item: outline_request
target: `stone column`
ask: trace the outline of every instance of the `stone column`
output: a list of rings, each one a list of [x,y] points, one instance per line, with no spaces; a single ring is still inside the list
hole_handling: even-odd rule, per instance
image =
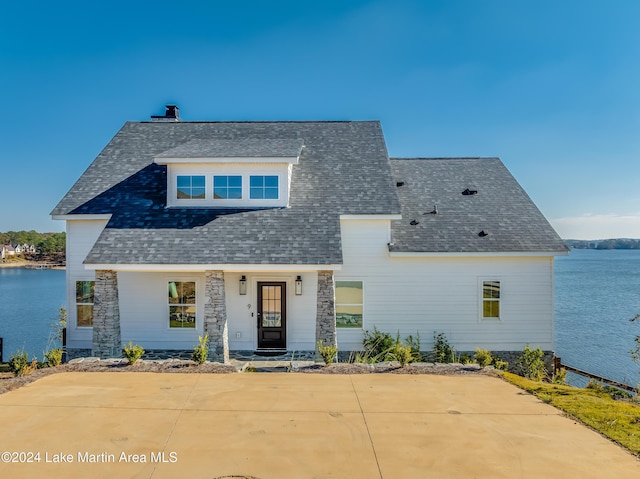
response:
[[[335,293],[335,285],[332,271],[318,271],[317,302],[316,335],[316,343],[322,339],[324,345],[337,345],[336,330]]]
[[[225,297],[224,271],[207,271],[205,274],[205,294],[204,317],[204,333],[209,336],[209,360],[218,362],[229,363],[228,325],[227,321]]]
[[[117,272],[109,270],[97,270],[95,282],[94,295],[93,328],[92,355],[100,358],[121,357],[121,339]]]

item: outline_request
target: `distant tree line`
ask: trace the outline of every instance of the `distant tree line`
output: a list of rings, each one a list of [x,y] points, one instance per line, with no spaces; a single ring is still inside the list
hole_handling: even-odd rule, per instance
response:
[[[640,249],[640,239],[617,238],[619,239],[591,240],[565,240],[565,242],[569,247],[577,249],[596,249],[600,250],[617,249]]]
[[[9,231],[5,233],[0,232],[0,244],[5,245],[11,244],[12,246],[27,244],[34,245],[37,251],[37,255],[44,256],[65,255],[66,233],[40,233],[32,230],[30,231]]]

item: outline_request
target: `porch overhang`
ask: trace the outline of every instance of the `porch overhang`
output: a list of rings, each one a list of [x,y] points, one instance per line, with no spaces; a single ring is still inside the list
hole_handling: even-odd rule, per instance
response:
[[[343,269],[341,264],[84,264],[85,270],[109,270],[127,272],[202,272],[214,270],[229,272],[261,272],[265,271],[274,272],[291,272],[320,271],[327,270],[334,271]]]

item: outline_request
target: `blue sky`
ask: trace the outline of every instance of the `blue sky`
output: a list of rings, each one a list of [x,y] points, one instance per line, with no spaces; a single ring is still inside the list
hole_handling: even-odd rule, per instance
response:
[[[633,0],[592,1],[588,0],[346,1],[211,1],[181,0],[85,2],[63,1],[6,2],[0,8],[0,88],[3,97],[0,109],[0,231],[14,230],[63,231],[64,222],[51,220],[48,213],[126,120],[147,120],[151,114],[163,114],[166,102],[179,104],[183,120],[281,120],[381,119],[390,156],[499,156],[564,238],[640,237],[640,2]]]

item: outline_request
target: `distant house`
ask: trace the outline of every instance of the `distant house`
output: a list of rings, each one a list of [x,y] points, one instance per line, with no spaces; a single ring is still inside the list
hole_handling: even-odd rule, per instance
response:
[[[5,259],[6,257],[15,255],[16,253],[15,249],[14,248],[11,244],[6,244],[8,245],[2,245],[1,254],[1,259]]]
[[[168,106],[166,114],[148,121],[126,123],[53,210],[53,218],[67,221],[67,262],[68,348],[71,355],[119,356],[123,343],[130,340],[148,349],[192,350],[200,335],[209,334],[211,358],[225,362],[234,351],[313,351],[319,339],[344,351],[361,350],[364,333],[375,328],[403,337],[420,334],[424,351],[430,349],[434,332],[443,332],[457,351],[472,351],[479,346],[507,356],[529,344],[551,353],[554,339],[553,257],[567,253],[565,244],[498,158],[389,158],[379,121],[180,122],[176,106]]]

